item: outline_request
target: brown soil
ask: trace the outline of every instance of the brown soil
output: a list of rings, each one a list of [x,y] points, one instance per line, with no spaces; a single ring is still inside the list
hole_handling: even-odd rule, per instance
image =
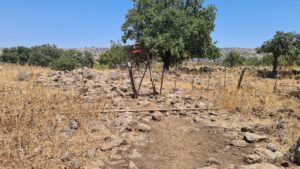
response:
[[[142,155],[142,157],[134,161],[139,168],[146,169],[191,169],[205,167],[209,158],[215,158],[223,167],[227,167],[231,164],[243,164],[243,157],[239,156],[236,150],[226,149],[227,143],[226,138],[221,133],[220,129],[203,126],[199,124],[196,125],[185,119],[173,117],[170,117],[160,122],[153,125],[153,130],[150,134],[150,143],[143,147],[139,147],[138,150]]]

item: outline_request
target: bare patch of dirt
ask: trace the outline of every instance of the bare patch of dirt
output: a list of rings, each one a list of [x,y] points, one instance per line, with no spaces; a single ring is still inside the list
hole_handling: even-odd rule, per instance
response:
[[[220,166],[227,167],[233,164],[237,165],[243,163],[243,157],[238,154],[237,150],[228,149],[226,138],[221,133],[220,129],[202,126],[203,125],[194,125],[189,121],[185,119],[173,117],[169,117],[162,121],[153,125],[153,130],[150,134],[150,143],[143,147],[139,147],[138,151],[142,154],[142,158],[137,159],[135,162],[139,168],[148,169],[192,169],[209,165],[208,160],[209,158],[215,159]]]

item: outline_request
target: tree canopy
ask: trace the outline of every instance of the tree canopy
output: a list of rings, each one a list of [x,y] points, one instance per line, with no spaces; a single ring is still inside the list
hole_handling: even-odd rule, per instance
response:
[[[49,45],[48,44],[44,45],[36,46],[29,48],[21,46],[9,48],[5,48],[0,56],[0,61],[10,63],[15,63],[23,65],[24,64],[39,66],[56,68],[60,70],[70,70],[71,68],[82,67],[93,67],[94,63],[94,59],[91,53],[87,52],[79,52],[75,50],[65,50],[58,48],[54,45]]]
[[[170,64],[183,58],[184,54],[188,54],[191,57],[202,57],[215,58],[219,56],[219,51],[211,37],[211,33],[215,28],[216,8],[212,5],[204,6],[204,0],[133,0],[134,7],[128,11],[125,22],[122,27],[124,34],[122,38],[124,43],[128,40],[135,40],[135,42],[140,44],[145,47],[147,51],[153,55],[159,56],[164,62],[167,69]]]
[[[291,64],[292,64],[298,60],[300,56],[299,57],[300,49],[300,35],[295,33],[278,31],[272,39],[265,42],[263,44],[261,47],[257,48],[257,52],[260,53],[271,53],[273,56],[273,72],[276,76],[277,72],[278,62],[279,57],[285,57],[287,61]]]

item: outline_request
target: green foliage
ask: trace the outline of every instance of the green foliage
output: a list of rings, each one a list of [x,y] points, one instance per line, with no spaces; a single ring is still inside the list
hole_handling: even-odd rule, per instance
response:
[[[297,60],[295,62],[296,65],[299,66],[300,66],[300,56],[298,56]]]
[[[261,58],[253,57],[246,59],[245,62],[246,65],[255,66],[267,66],[272,65],[273,61],[273,55],[267,54],[265,55]]]
[[[63,56],[59,58],[52,63],[51,68],[55,70],[60,70],[62,71],[69,70],[69,71],[78,68],[80,64],[78,60],[74,58],[66,56]]]
[[[91,53],[89,52],[85,52],[81,54],[83,55],[78,59],[81,64],[82,67],[87,67],[92,68],[94,66],[95,62],[95,61]]]
[[[184,53],[188,53],[190,57],[208,57],[215,58],[219,56],[219,52],[212,40],[210,35],[214,28],[214,23],[216,15],[216,8],[213,6],[204,7],[203,0],[195,0],[191,1],[181,0],[171,0],[167,1],[155,0],[133,0],[134,7],[128,11],[125,22],[122,27],[124,34],[122,38],[124,43],[128,40],[133,40],[145,47],[152,56],[159,56],[164,62],[167,69],[170,64],[179,60],[190,58],[188,57],[183,57]]]
[[[57,48],[55,45],[43,45],[39,46],[35,46],[31,48],[22,47],[18,47],[8,48],[4,49],[2,54],[0,57],[0,61],[10,63],[26,64],[31,65],[47,67],[49,66],[54,67],[58,67],[52,65],[57,64],[63,64],[68,63],[73,64],[75,63],[73,59],[75,59],[77,63],[76,62],[77,66],[84,67],[93,67],[94,63],[94,60],[91,53],[87,52],[82,53],[74,50],[69,50],[65,51],[62,49]],[[68,65],[66,65],[67,70],[69,70],[72,66]],[[59,70],[61,70],[61,67],[65,67],[60,65]],[[72,59],[69,58],[74,58]]]
[[[14,63],[23,64],[27,63],[30,53],[30,49],[25,47],[20,46],[18,47],[14,47],[9,49],[7,48],[4,49],[2,55],[0,57],[0,61],[10,63]]]
[[[100,65],[107,65],[111,68],[115,68],[121,65],[125,64],[126,60],[128,57],[128,53],[127,48],[123,46],[119,43],[116,43],[112,42],[111,48],[103,54],[101,56],[99,60],[98,61]]]
[[[261,64],[261,60],[259,58],[255,57],[251,57],[245,60],[245,64],[251,66],[260,66]]]
[[[277,75],[277,68],[280,63],[288,65],[292,65],[296,62],[299,57],[300,49],[300,35],[298,34],[293,33],[289,32],[288,33],[282,32],[276,32],[275,36],[270,40],[265,42],[264,43],[261,47],[257,49],[258,54],[259,53],[267,53],[272,54],[273,58],[273,73]]]
[[[80,67],[87,67],[92,68],[94,64],[94,59],[91,53],[90,52],[86,52],[82,53],[75,50],[68,50],[63,53],[63,57],[68,57],[76,59],[78,62]]]
[[[224,60],[223,64],[226,66],[231,67],[242,65],[245,61],[245,58],[242,57],[239,52],[234,51],[230,51]]]
[[[260,61],[262,63],[259,65],[266,66],[272,65],[273,61],[273,55],[271,54],[267,54],[263,56]]]
[[[51,65],[52,62],[57,59],[62,55],[63,51],[60,49],[59,49],[54,45],[43,45],[39,46],[35,46],[31,48],[30,57],[29,55],[28,63],[29,65],[42,66],[46,67],[50,65]]]

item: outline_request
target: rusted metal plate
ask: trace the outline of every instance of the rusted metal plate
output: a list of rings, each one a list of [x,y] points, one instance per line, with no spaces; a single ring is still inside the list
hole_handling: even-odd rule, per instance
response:
[[[131,54],[140,54],[144,53],[144,50],[142,49],[130,49],[128,52]]]

